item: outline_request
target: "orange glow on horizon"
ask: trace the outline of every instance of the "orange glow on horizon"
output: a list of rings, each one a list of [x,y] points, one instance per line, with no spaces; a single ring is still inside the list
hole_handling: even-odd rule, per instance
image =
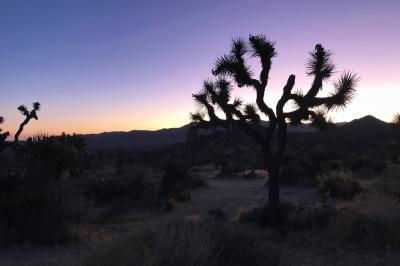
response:
[[[48,113],[45,108],[39,112],[39,121],[33,120],[25,127],[21,140],[38,133],[57,134],[65,133],[90,134],[113,131],[150,130],[156,130],[164,128],[171,128],[180,127],[190,122],[189,113],[195,109],[194,103],[188,101],[188,103],[183,103],[178,106],[172,107],[163,112],[153,112],[143,116],[139,114],[130,117],[129,112],[119,113],[112,113],[106,116],[100,113],[98,116],[89,117],[94,114],[90,114],[80,117],[81,122],[77,123],[75,119],[71,117],[59,121]],[[378,91],[377,85],[361,85],[353,102],[345,110],[331,111],[330,116],[337,122],[348,122],[354,119],[362,117],[366,115],[372,115],[389,123],[394,115],[397,111],[397,101],[400,97],[400,91],[397,89],[399,84],[381,84]],[[19,125],[15,122],[9,123],[6,121],[1,128],[10,131],[11,137]],[[240,89],[237,94],[250,103],[254,96],[252,91],[247,92]],[[280,91],[271,91],[269,95],[268,102],[271,104],[276,102],[280,95]],[[22,115],[17,118],[22,119]]]

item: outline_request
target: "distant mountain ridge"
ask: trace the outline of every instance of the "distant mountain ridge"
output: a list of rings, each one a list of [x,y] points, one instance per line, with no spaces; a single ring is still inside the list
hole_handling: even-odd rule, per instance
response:
[[[134,130],[127,132],[107,132],[96,134],[91,134],[81,135],[87,142],[89,147],[95,149],[129,148],[136,150],[148,150],[166,147],[173,144],[185,142],[189,124],[178,128],[171,128],[152,131],[148,130]],[[347,134],[351,132],[381,131],[390,128],[390,124],[369,115],[352,121],[347,123],[338,123],[335,131],[339,131],[344,134]],[[305,124],[297,126],[289,126],[288,131],[292,133],[305,132],[313,132],[316,130],[308,124]],[[215,130],[223,130],[221,129],[210,130],[204,131],[205,134],[208,134]]]

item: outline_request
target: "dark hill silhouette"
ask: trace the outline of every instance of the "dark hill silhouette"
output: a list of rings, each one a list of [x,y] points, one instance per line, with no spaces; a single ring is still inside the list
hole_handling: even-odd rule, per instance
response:
[[[390,123],[388,123],[370,115],[368,115],[361,118],[352,120],[351,122],[346,123],[341,126],[338,126],[332,130],[327,132],[327,137],[332,137],[332,136],[340,138],[355,140],[361,140],[365,138],[375,137],[378,138],[384,138],[388,135],[393,135],[394,131]]]
[[[81,135],[86,139],[88,146],[94,149],[102,149],[125,148],[136,150],[147,150],[163,148],[178,143],[182,143],[186,141],[186,136],[189,125],[184,125],[183,127],[163,129],[153,131],[147,130],[134,130],[127,132],[107,132],[96,134]],[[357,119],[347,123],[336,123],[337,127],[321,134],[327,137],[340,137],[353,138],[359,136],[383,135],[381,136],[383,137],[393,131],[390,124],[376,118],[373,116],[369,115],[364,117]],[[288,131],[292,134],[301,133],[309,133],[314,132],[314,128],[307,124],[299,126],[291,127],[290,126]],[[209,134],[216,131],[224,131],[220,129],[216,129],[214,130],[204,130],[202,134]],[[223,132],[220,132],[219,135],[224,134]],[[264,122],[265,126],[268,123]]]
[[[355,130],[360,131],[379,130],[386,130],[390,128],[391,127],[389,123],[383,121],[371,115],[368,115],[361,118],[352,120],[352,121],[344,125],[341,129],[342,130]]]
[[[134,130],[127,132],[107,132],[96,134],[81,135],[86,139],[89,147],[96,149],[122,148],[143,149],[149,149],[162,148],[170,145],[176,143],[184,142],[186,138],[186,133],[188,129],[188,125],[178,128],[161,129],[156,131],[144,130]]]
[[[105,132],[97,134],[91,134],[81,135],[87,142],[89,147],[93,149],[101,149],[128,148],[134,150],[147,150],[163,148],[173,144],[185,142],[187,133],[190,125],[188,124],[178,128],[174,128],[162,129],[153,131],[149,130],[134,130],[126,132],[121,131],[109,132]],[[310,132],[316,130],[308,125],[300,125],[298,126],[293,126],[289,127],[289,132]],[[215,131],[225,131],[222,129],[216,128],[218,129],[202,129],[201,133],[207,135]],[[267,122],[262,123],[266,126]]]

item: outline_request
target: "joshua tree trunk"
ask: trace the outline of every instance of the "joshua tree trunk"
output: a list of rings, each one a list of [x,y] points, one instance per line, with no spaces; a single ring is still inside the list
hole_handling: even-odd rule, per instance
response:
[[[279,226],[282,222],[282,215],[280,207],[280,202],[279,179],[279,165],[275,162],[269,167],[268,172],[269,173],[268,186],[269,193],[268,198],[268,208],[265,210],[263,222],[264,225],[269,224],[272,226]]]
[[[25,118],[23,122],[20,124],[19,128],[15,134],[14,138],[14,142],[17,143],[19,141],[19,137],[23,130],[25,126],[29,123],[30,117],[26,117],[28,118]]]

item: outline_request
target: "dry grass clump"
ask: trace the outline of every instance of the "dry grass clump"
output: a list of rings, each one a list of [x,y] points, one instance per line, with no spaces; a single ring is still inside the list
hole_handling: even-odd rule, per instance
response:
[[[335,238],[339,238],[344,240],[360,242],[365,241],[376,244],[383,245],[389,245],[400,246],[400,227],[398,226],[400,221],[400,208],[399,201],[391,196],[377,193],[369,193],[371,194],[362,195],[356,198],[353,202],[349,202],[334,219],[331,229]]]
[[[326,227],[330,224],[332,219],[336,214],[336,209],[332,205],[322,202],[315,202],[305,205],[300,205],[292,212],[288,221],[288,225],[291,230],[310,230],[321,229]]]
[[[345,199],[352,199],[354,196],[363,192],[363,188],[359,184],[358,182],[353,180],[353,176],[352,172],[343,170],[332,170],[332,171],[317,176],[318,189],[321,193],[326,194],[330,196]]]
[[[386,168],[384,172],[381,173],[380,177],[375,181],[371,187],[371,188],[379,193],[385,194],[400,199],[400,164],[391,164]]]
[[[256,206],[246,209],[239,209],[236,220],[239,222],[244,222],[256,224],[261,225],[263,225],[264,221],[268,221],[267,213],[264,211],[268,209],[268,205],[263,205],[265,206]],[[282,220],[284,224],[288,222],[292,214],[297,207],[292,203],[288,201],[281,200],[280,203]]]
[[[242,227],[233,227],[220,223],[200,221],[194,222],[180,217],[176,217],[147,228],[140,228],[126,236],[98,246],[83,261],[84,266],[103,266],[160,265],[210,266],[217,265],[242,266],[263,265],[279,265],[280,254],[277,248],[271,243],[267,241],[260,241],[259,237]]]

